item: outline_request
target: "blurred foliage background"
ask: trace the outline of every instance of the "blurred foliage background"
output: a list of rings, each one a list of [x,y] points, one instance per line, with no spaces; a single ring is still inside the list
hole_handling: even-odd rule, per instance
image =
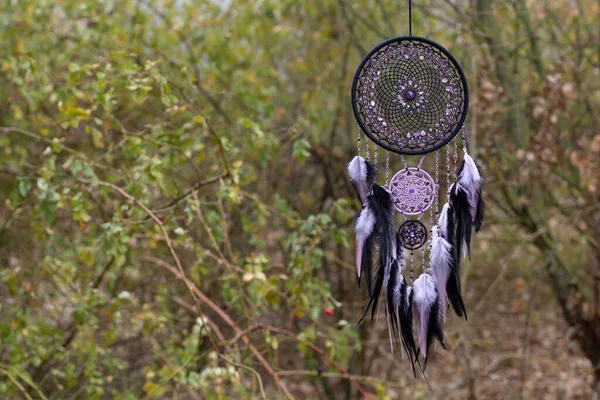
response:
[[[355,286],[352,227],[359,205],[348,188],[345,165],[356,152],[356,124],[350,109],[349,90],[354,71],[365,52],[384,39],[407,33],[407,3],[388,0],[255,1],[127,0],[7,0],[0,3],[0,385],[1,399],[346,399],[361,398],[514,399],[598,399],[600,392],[600,17],[600,2],[588,0],[414,1],[413,32],[440,42],[454,54],[466,71],[473,99],[468,120],[471,150],[487,170],[488,220],[463,275],[469,322],[450,317],[446,328],[449,350],[436,349],[427,370],[434,392],[413,376],[399,354],[390,354],[385,322],[355,326],[366,294]]]

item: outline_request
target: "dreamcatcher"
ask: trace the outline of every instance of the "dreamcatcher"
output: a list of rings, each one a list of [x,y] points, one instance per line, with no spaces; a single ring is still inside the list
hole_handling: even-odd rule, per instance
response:
[[[369,297],[361,322],[370,310],[372,321],[383,305],[386,315],[392,350],[395,344],[406,354],[415,373],[415,363],[423,371],[427,363],[430,347],[436,339],[445,348],[442,326],[450,304],[458,316],[468,318],[462,297],[460,275],[461,261],[465,256],[470,258],[472,233],[480,230],[484,211],[482,196],[483,180],[480,168],[468,154],[464,123],[469,103],[467,82],[460,65],[444,47],[430,40],[412,35],[409,0],[409,35],[388,40],[378,45],[365,56],[355,74],[351,93],[353,110],[358,123],[357,146],[358,154],[348,165],[348,173],[362,205],[355,222],[356,242],[356,263],[359,286],[363,275]],[[378,147],[385,149],[385,185],[376,184]],[[446,187],[445,204],[440,207],[440,161],[445,157]],[[403,167],[389,179],[390,156],[398,155]],[[430,174],[422,166],[428,154],[435,158],[435,174]],[[463,158],[459,162],[457,136],[461,132]],[[420,275],[415,280],[415,262],[423,266]],[[362,156],[361,131],[365,134],[365,157]],[[411,167],[408,156],[421,156]],[[369,140],[372,147],[372,158],[369,148]],[[429,229],[425,226],[429,217]],[[401,222],[397,230],[396,220]]]

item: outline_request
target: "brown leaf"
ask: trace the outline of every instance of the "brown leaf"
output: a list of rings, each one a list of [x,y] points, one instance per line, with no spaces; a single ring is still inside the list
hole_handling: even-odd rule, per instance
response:
[[[513,301],[513,308],[515,312],[520,312],[522,308],[522,303],[520,299],[517,299]]]
[[[591,151],[596,152],[600,152],[600,135],[596,135],[592,141],[590,145],[590,147]]]

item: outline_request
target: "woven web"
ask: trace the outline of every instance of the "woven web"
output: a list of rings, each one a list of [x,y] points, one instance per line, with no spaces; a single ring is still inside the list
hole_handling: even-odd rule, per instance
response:
[[[386,45],[371,55],[356,75],[356,87],[353,95],[358,119],[362,129],[380,141],[390,150],[404,154],[419,154],[435,150],[451,139],[460,129],[462,116],[467,112],[466,88],[459,72],[459,66],[435,46],[415,38],[400,38],[399,40]]]
[[[393,176],[388,185],[388,189],[391,193],[396,209],[401,213],[405,215],[418,215],[429,209],[433,203],[437,192],[435,182],[428,173],[421,169],[417,168],[408,168],[398,172]]]
[[[406,249],[411,250],[415,250],[421,247],[426,244],[427,238],[427,232],[426,228],[420,221],[416,220],[406,220],[400,227],[398,231],[399,236],[402,244]]]

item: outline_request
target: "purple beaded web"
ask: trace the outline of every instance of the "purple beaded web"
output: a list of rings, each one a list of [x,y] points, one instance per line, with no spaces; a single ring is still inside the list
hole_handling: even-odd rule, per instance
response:
[[[415,250],[421,247],[426,243],[427,239],[427,232],[426,228],[420,221],[416,220],[406,220],[400,227],[398,231],[399,236],[402,244],[406,249],[411,250]]]
[[[398,172],[393,176],[388,185],[388,189],[391,193],[396,209],[401,213],[405,215],[418,215],[429,209],[433,203],[437,192],[435,182],[428,173],[421,169],[417,168],[408,168]]]
[[[352,95],[354,112],[360,126],[371,139],[384,148],[402,154],[423,154],[437,149],[448,143],[459,130],[464,120],[468,106],[468,95],[466,81],[458,63],[448,52],[439,45],[423,38],[413,37],[402,37],[385,42],[374,49],[364,59],[355,75]]]

